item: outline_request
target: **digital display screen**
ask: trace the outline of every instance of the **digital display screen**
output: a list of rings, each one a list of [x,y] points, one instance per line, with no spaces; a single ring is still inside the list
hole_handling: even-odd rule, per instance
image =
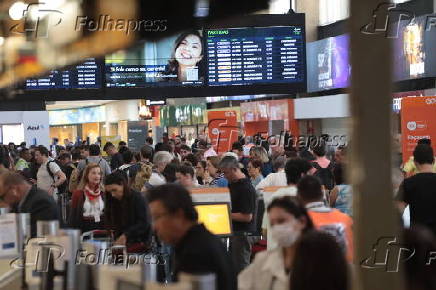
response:
[[[399,24],[399,35],[394,41],[394,80],[397,81],[420,78],[425,77],[428,66],[424,41],[425,37],[425,19],[418,17],[411,22],[407,21],[401,21]]]
[[[106,55],[104,60],[88,59],[84,64],[50,72],[46,77],[30,79],[24,85],[26,93],[19,96],[23,99],[41,99],[48,101],[104,98],[102,99],[135,99],[139,96],[168,97],[177,98],[181,97],[242,96],[276,94],[293,94],[307,91],[305,27],[305,15],[300,13],[292,14],[259,14],[242,16],[207,22],[188,31],[180,31],[173,35],[151,40],[144,40],[131,47]],[[58,89],[68,89],[67,93]]]
[[[232,234],[232,230],[231,226],[229,204],[224,203],[220,204],[209,204],[195,205],[195,209],[197,210],[199,222],[204,224],[205,227],[212,233],[216,235],[227,236]]]
[[[25,85],[25,90],[36,90],[59,89],[97,89],[101,88],[102,70],[95,58],[89,58],[84,63],[74,66],[67,70],[52,70],[47,76],[39,78],[27,79]]]
[[[150,94],[179,96],[187,94],[189,96],[213,96],[273,93],[280,88],[281,92],[305,91],[306,83],[306,56],[304,22],[304,15],[297,16],[263,15],[243,18],[226,23],[218,23],[195,30],[187,31],[156,41],[146,42],[136,47],[106,56],[105,67],[106,88],[141,88],[148,89]],[[129,95],[130,90],[123,93]],[[115,94],[115,90],[108,92]]]
[[[253,27],[222,29],[207,30],[207,64],[208,80],[209,86],[246,85],[260,83],[288,83],[304,81],[305,68],[303,60],[305,56],[304,36],[302,27],[291,26],[287,27]]]
[[[192,86],[204,84],[203,60],[204,56],[204,44],[202,35],[202,31],[193,30],[195,31],[184,32],[174,36],[155,42],[149,42],[128,51],[122,51],[106,57],[106,87],[134,87],[141,88],[171,86]]]
[[[349,35],[346,34],[317,41],[307,44],[307,57],[308,87],[308,92],[313,92],[325,90],[349,87],[351,76],[351,67],[349,59]]]

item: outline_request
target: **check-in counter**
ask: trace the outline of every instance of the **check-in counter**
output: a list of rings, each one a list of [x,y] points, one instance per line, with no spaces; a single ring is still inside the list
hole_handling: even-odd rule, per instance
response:
[[[229,189],[224,187],[210,188],[206,188],[199,187],[201,188],[195,188],[191,189],[191,196],[194,203],[207,203],[214,202],[231,203],[231,199]]]

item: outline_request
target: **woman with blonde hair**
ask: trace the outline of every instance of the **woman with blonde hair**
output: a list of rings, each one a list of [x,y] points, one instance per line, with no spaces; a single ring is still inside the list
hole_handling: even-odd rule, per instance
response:
[[[78,187],[73,193],[72,197],[70,219],[70,227],[80,229],[82,233],[98,229],[104,229],[103,219],[104,201],[103,197],[104,189],[102,182],[102,172],[100,166],[95,163],[90,163],[84,170],[83,174]]]
[[[273,173],[273,169],[272,164],[268,156],[268,154],[264,147],[260,146],[255,146],[250,149],[250,159],[251,161],[258,160],[262,162],[262,173],[263,177],[267,176],[271,173]]]

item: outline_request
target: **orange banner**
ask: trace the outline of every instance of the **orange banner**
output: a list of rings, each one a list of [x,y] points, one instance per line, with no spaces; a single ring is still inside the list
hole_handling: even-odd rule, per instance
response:
[[[403,162],[407,162],[412,155],[417,143],[419,139],[428,138],[432,140],[433,149],[436,149],[436,97],[410,97],[402,99],[401,108],[401,120],[402,142]]]
[[[209,135],[210,139],[215,151],[219,154],[224,153],[231,150],[232,143],[238,140],[239,129],[237,125],[237,116],[235,111],[208,111],[208,127]]]

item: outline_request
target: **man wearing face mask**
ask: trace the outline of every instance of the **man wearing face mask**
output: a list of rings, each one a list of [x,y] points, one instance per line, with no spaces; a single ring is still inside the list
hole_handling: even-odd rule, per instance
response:
[[[9,172],[0,176],[0,201],[2,201],[9,205],[13,212],[18,213],[30,213],[31,225],[31,236],[36,238],[36,225],[38,220],[56,220],[59,218],[56,204],[53,198],[46,192],[39,189],[35,186],[30,185],[21,174]]]
[[[256,255],[253,263],[238,275],[238,290],[263,290],[267,289],[278,290],[289,290],[289,274],[292,269],[292,266],[297,244],[302,235],[314,228],[313,224],[305,208],[294,201],[292,197],[287,196],[274,199],[268,207],[267,210],[271,224],[271,232],[278,245],[275,249],[261,252]]]

